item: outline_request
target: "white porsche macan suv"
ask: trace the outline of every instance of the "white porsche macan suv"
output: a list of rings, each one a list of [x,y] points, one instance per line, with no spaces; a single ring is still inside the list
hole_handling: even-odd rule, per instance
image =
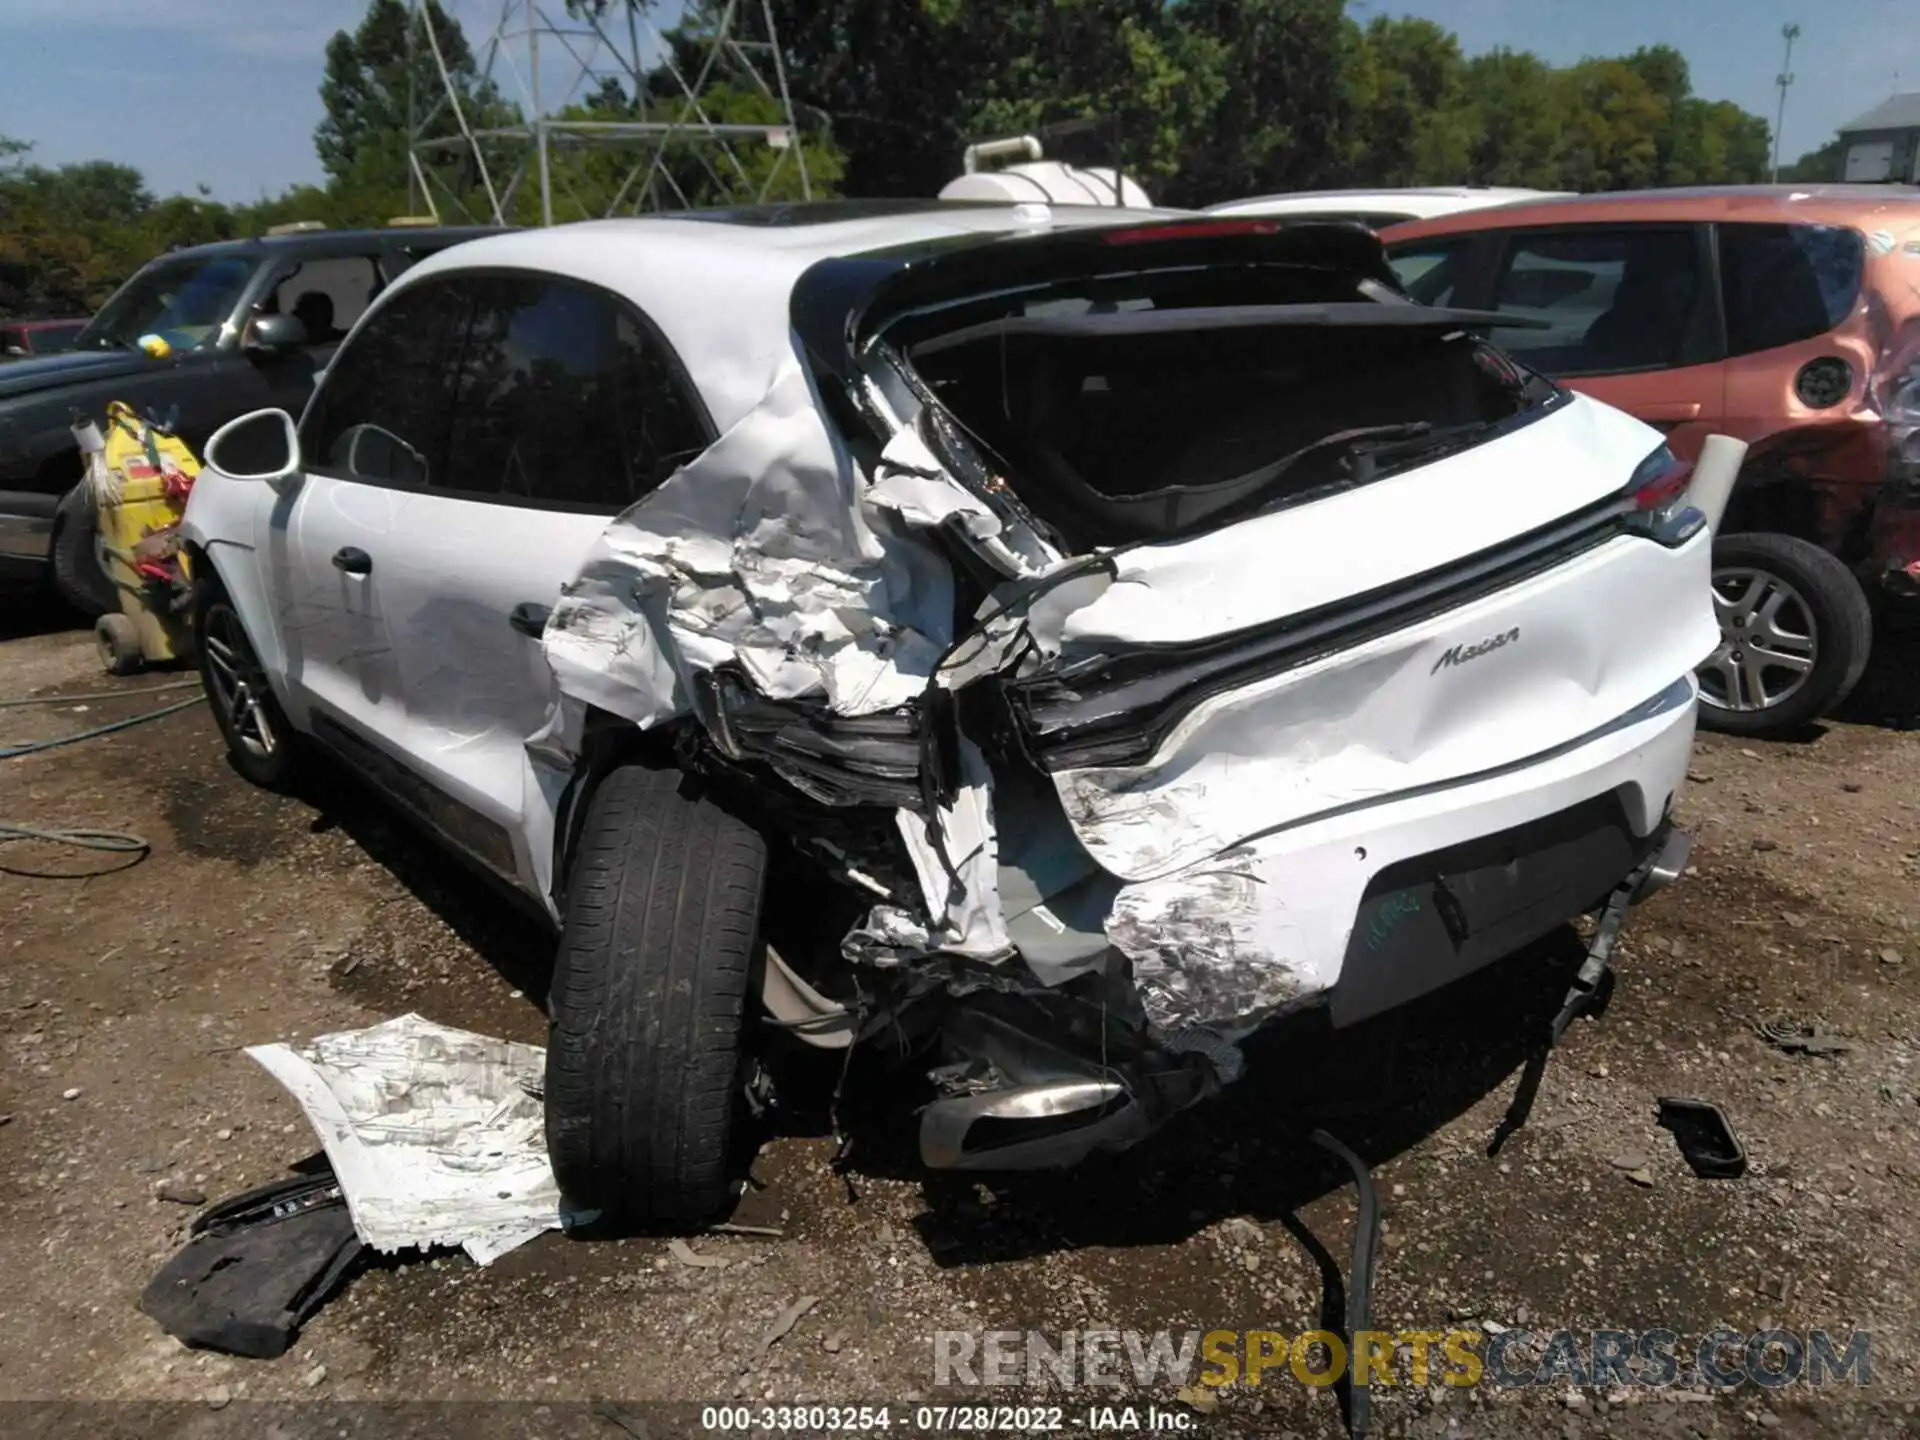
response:
[[[1685,843],[1669,822],[1694,731],[1694,668],[1716,645],[1705,520],[1656,430],[1526,372],[1477,336],[1492,317],[1413,305],[1362,228],[1035,206],[847,202],[581,224],[476,240],[409,269],[353,328],[300,419],[262,411],[217,434],[186,514],[205,681],[236,767],[266,785],[325,750],[558,927],[545,1104],[555,1172],[575,1200],[641,1220],[694,1221],[725,1203],[743,1051],[770,1028],[833,1050],[873,1038],[913,1051],[937,1087],[920,1123],[929,1165],[990,1168],[1054,1165],[1131,1143],[1239,1073],[1239,1042],[1268,1019],[1319,1004],[1342,1026],[1447,983],[1606,903],[1619,911],[1672,876]]]

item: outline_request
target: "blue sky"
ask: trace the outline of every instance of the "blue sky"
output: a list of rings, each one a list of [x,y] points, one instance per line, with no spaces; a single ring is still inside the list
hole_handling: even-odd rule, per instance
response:
[[[159,193],[186,191],[203,182],[222,200],[242,201],[320,176],[310,136],[321,115],[317,92],[326,38],[358,21],[366,0],[0,0],[0,133],[33,142],[42,163],[105,157],[136,165]],[[1920,90],[1920,25],[1913,24],[1913,0],[1543,0],[1375,0],[1355,13],[1415,13],[1455,29],[1469,54],[1501,45],[1534,51],[1555,64],[1664,41],[1688,56],[1697,92],[1773,117],[1784,21],[1801,23],[1782,152],[1789,159],[1829,138],[1834,128],[1898,90]],[[445,0],[471,33],[489,30],[501,0]],[[542,65],[552,89],[561,60]]]

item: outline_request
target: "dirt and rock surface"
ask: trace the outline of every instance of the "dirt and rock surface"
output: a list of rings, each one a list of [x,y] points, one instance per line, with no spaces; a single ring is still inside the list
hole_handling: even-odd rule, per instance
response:
[[[1919,651],[1886,658],[1851,722],[1778,744],[1702,737],[1681,808],[1697,839],[1692,873],[1629,922],[1610,1008],[1576,1025],[1547,1068],[1527,1127],[1489,1156],[1530,1046],[1579,955],[1571,933],[1452,987],[1429,1002],[1335,1038],[1309,1018],[1264,1039],[1242,1084],[1140,1151],[1062,1176],[962,1181],[916,1170],[907,1125],[885,1120],[886,1079],[858,1069],[849,1077],[847,1154],[806,1104],[762,1150],[738,1218],[782,1234],[696,1236],[692,1248],[727,1265],[686,1265],[661,1237],[544,1238],[482,1270],[455,1255],[383,1264],[357,1275],[277,1362],[243,1361],[183,1349],[134,1307],[146,1279],[181,1243],[198,1203],[277,1178],[317,1147],[301,1115],[240,1047],[370,1023],[402,1012],[538,1044],[549,940],[339,776],[293,799],[251,790],[232,773],[200,707],[116,735],[0,764],[0,823],[137,831],[153,848],[142,863],[18,842],[0,851],[0,1401],[176,1401],[144,1433],[209,1433],[187,1422],[257,1403],[377,1400],[523,1401],[514,1424],[608,1396],[587,1433],[644,1433],[649,1400],[893,1401],[932,1399],[935,1331],[1311,1329],[1337,1304],[1356,1208],[1343,1172],[1305,1138],[1323,1122],[1373,1164],[1387,1219],[1372,1300],[1379,1329],[1522,1328],[1871,1331],[1871,1386],[1662,1392],[1375,1388],[1375,1434],[1430,1436],[1847,1436],[1915,1433],[1920,1383],[1920,734],[1878,721],[1907,707]],[[111,720],[155,703],[134,693],[167,677],[103,683],[86,635],[22,610],[0,632],[0,697],[126,689],[130,698],[0,710],[0,745]],[[1165,1386],[1118,1397],[1170,1406],[1210,1431],[1339,1434],[1338,1398],[1279,1373],[1197,1415]],[[1653,1112],[1657,1095],[1700,1095],[1726,1109],[1751,1159],[1743,1180],[1694,1179]],[[1785,1053],[1755,1031],[1775,1018],[1846,1044],[1836,1055]],[[762,1349],[771,1322],[805,1296],[815,1300],[787,1334]]]

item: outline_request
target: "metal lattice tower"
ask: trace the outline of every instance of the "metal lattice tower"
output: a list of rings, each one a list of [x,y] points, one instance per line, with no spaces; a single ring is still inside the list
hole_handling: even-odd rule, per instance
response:
[[[463,22],[483,85],[488,82],[525,117],[510,125],[490,124],[473,114],[449,70],[427,0],[410,0],[409,48],[430,58],[439,83],[430,94],[410,85],[409,189],[437,219],[445,202],[464,215],[506,225],[520,187],[531,175],[539,189],[541,224],[553,224],[553,183],[569,184],[551,163],[555,152],[596,145],[632,152],[633,160],[606,214],[687,207],[691,203],[666,162],[670,146],[691,157],[729,202],[763,201],[791,162],[805,199],[812,192],[769,0],[721,0],[682,19],[678,57],[654,19],[658,0],[602,0],[572,8],[563,0],[440,0],[443,17]],[[713,83],[732,83],[760,93],[776,104],[780,118],[772,124],[717,123],[701,100]],[[639,114],[632,120],[563,119],[559,112],[585,101],[609,78],[633,95]],[[478,218],[441,171],[453,160],[472,166],[489,214]],[[747,146],[774,149],[775,163],[757,183],[740,160]],[[494,22],[483,33],[464,21],[490,11]],[[555,48],[566,57],[557,68],[566,80],[555,94]],[[449,115],[458,134],[444,134]]]

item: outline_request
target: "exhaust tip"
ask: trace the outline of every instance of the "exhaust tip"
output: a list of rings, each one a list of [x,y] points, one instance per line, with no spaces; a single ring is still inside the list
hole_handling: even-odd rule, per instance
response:
[[[921,1114],[920,1145],[922,1160],[929,1168],[1001,1170],[1053,1168],[1069,1165],[1102,1147],[1122,1148],[1144,1133],[1143,1115],[1122,1083],[1110,1080],[1077,1079],[1046,1082],[935,1101]]]
[[[1690,856],[1691,838],[1688,832],[1675,828],[1670,830],[1632,897],[1632,903],[1636,905],[1665,889],[1684,873]]]

